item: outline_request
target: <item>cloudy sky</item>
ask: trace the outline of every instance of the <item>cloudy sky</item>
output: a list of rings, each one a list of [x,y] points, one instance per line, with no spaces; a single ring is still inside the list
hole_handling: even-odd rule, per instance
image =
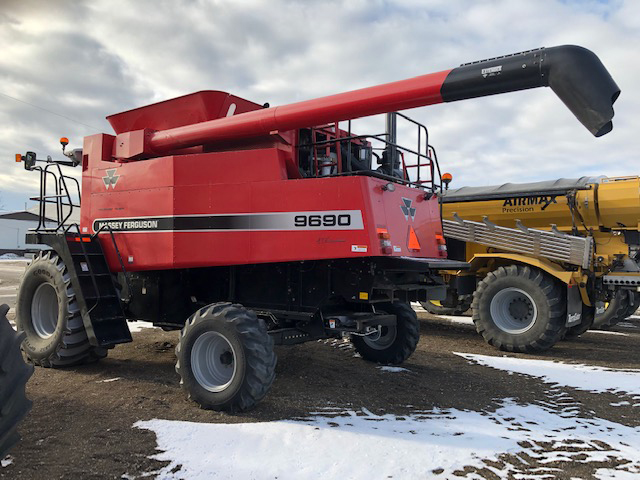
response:
[[[0,195],[4,210],[22,209],[29,196],[37,194],[37,177],[14,162],[14,154],[30,150],[60,157],[58,137],[67,136],[75,148],[87,134],[112,132],[104,116],[146,104],[203,89],[224,90],[260,103],[269,102],[274,106],[453,68],[464,62],[545,46],[577,44],[595,51],[623,91],[615,107],[614,132],[596,139],[580,124],[548,88],[416,109],[406,113],[429,127],[431,143],[436,147],[443,170],[454,173],[454,186],[481,185],[589,175],[637,175],[640,141],[636,117],[640,109],[640,64],[637,59],[640,42],[640,1],[514,0],[473,1],[447,0],[369,1],[199,0],[86,0],[1,0],[0,5]]]

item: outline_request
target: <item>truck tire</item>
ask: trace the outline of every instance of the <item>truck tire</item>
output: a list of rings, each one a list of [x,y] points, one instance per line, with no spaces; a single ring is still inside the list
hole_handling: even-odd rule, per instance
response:
[[[275,368],[277,359],[273,349],[273,340],[269,335],[264,321],[258,318],[255,313],[237,304],[225,303],[216,303],[200,309],[189,318],[181,332],[176,351],[177,360],[176,371],[181,379],[180,384],[188,392],[188,397],[205,409],[239,412],[250,409],[267,394],[275,378]]]
[[[505,351],[524,353],[540,352],[551,348],[561,337],[565,330],[565,308],[563,298],[563,291],[550,276],[537,269],[518,265],[512,265],[505,267],[501,267],[489,273],[478,285],[472,305],[474,322],[477,330],[489,344]]]
[[[26,337],[22,345],[23,350],[32,363],[45,367],[66,367],[98,360],[107,356],[107,349],[90,345],[67,269],[61,258],[53,250],[39,253],[27,268],[17,294],[16,315],[16,326],[25,333]]]
[[[463,315],[471,306],[473,295],[460,295],[458,297],[456,305],[452,307],[443,306],[440,301],[434,301],[420,302],[420,305],[428,312],[435,315]]]
[[[576,339],[589,330],[593,328],[595,315],[595,307],[590,307],[583,304],[582,311],[582,320],[580,324],[574,326],[567,329],[563,335],[563,340],[572,340]]]
[[[382,364],[390,364],[395,365],[403,363],[416,349],[419,339],[419,322],[415,312],[408,303],[384,303],[376,307],[377,311],[396,315],[397,323],[395,327],[382,327],[380,335],[376,334],[365,336],[351,335],[351,341],[355,349],[365,360]]]
[[[0,460],[4,458],[19,439],[17,428],[18,424],[31,408],[31,402],[25,397],[25,386],[33,371],[33,367],[25,364],[20,350],[20,346],[25,334],[15,332],[6,319],[6,314],[10,308],[6,305],[0,305]]]
[[[611,299],[608,303],[600,302],[595,303],[598,310],[603,309],[605,310],[600,313],[596,314],[593,324],[593,328],[598,329],[605,329],[613,326],[628,316],[627,312],[630,310],[630,296],[628,291],[623,289],[617,289],[614,293]]]

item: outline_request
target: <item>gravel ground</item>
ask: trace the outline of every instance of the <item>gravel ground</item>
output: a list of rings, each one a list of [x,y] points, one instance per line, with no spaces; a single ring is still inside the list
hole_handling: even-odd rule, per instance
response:
[[[633,403],[612,406],[628,398],[610,393],[595,394],[567,387],[552,387],[533,377],[507,373],[470,362],[452,352],[498,356],[498,352],[484,342],[471,325],[421,312],[421,339],[417,350],[403,366],[409,370],[396,373],[385,372],[355,356],[349,343],[340,341],[319,341],[292,347],[277,347],[278,363],[276,381],[266,398],[252,411],[235,416],[202,410],[188,400],[180,389],[174,368],[177,333],[150,328],[134,333],[134,342],[116,347],[106,359],[96,364],[63,370],[37,368],[27,387],[28,396],[33,400],[33,409],[21,425],[22,440],[0,469],[0,478],[23,479],[62,478],[66,479],[137,478],[148,472],[156,472],[167,464],[148,458],[157,452],[154,432],[131,427],[136,421],[158,419],[216,423],[260,422],[305,417],[319,405],[326,404],[365,408],[374,413],[410,414],[413,409],[452,409],[494,412],[504,398],[510,398],[518,404],[545,404],[561,410],[570,409],[585,417],[597,417],[635,428],[640,427],[640,406],[633,407]],[[637,350],[640,339],[640,319],[632,319],[613,330],[626,335],[587,333],[578,341],[560,343],[543,356],[514,355],[510,357],[545,359],[615,368],[640,369]],[[539,467],[556,468],[553,478],[592,478],[597,468],[618,466],[622,461],[613,458],[600,462],[555,460],[546,464],[543,457],[520,469],[525,475]],[[15,304],[15,289],[25,263],[4,261],[0,263],[0,303]],[[461,478],[517,478],[502,468],[516,461],[505,454],[498,462],[487,462],[487,468],[470,467],[454,473]],[[542,451],[553,451],[553,445],[540,445]]]

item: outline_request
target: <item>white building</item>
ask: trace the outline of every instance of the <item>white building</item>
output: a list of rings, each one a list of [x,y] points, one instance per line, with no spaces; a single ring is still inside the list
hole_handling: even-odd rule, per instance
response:
[[[38,206],[25,211],[9,212],[0,212],[0,254],[9,253],[23,254],[25,251],[41,249],[46,247],[41,245],[29,244],[25,243],[25,235],[29,229],[34,229],[38,226],[39,220],[39,215]],[[75,209],[72,215],[66,223],[79,223],[79,209]],[[56,218],[55,211],[55,207],[46,209],[48,218]],[[53,225],[48,221],[47,226]]]

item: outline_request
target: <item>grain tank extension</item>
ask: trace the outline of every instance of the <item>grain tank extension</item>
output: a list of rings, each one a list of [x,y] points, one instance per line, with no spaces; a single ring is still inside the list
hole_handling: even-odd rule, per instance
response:
[[[31,360],[43,366],[71,365],[104,357],[109,347],[132,340],[126,320],[147,320],[166,329],[181,329],[176,368],[189,395],[204,408],[239,410],[250,408],[266,394],[274,379],[276,360],[272,344],[292,344],[329,337],[349,337],[364,360],[398,365],[416,349],[420,328],[409,302],[444,298],[446,288],[438,271],[466,269],[467,263],[447,259],[438,198],[441,188],[440,169],[426,127],[394,111],[398,110],[549,85],[593,135],[599,136],[611,130],[612,107],[619,90],[596,56],[581,47],[564,46],[499,57],[420,77],[278,107],[263,106],[224,92],[202,91],[107,117],[116,133],[86,136],[83,148],[68,152],[65,162],[46,162],[41,168],[33,151],[20,158],[27,169],[41,171],[41,225],[28,235],[30,243],[48,244],[52,249],[36,258],[28,269],[18,295],[17,320],[27,335],[24,347]],[[379,113],[389,113],[387,133],[370,135],[352,133],[350,120]],[[81,224],[69,225],[69,210],[75,206],[73,178],[63,174],[60,165],[82,165]],[[418,130],[418,147],[408,148],[396,142],[395,121],[407,121]],[[44,219],[45,206],[54,203],[59,216],[53,225]]]

